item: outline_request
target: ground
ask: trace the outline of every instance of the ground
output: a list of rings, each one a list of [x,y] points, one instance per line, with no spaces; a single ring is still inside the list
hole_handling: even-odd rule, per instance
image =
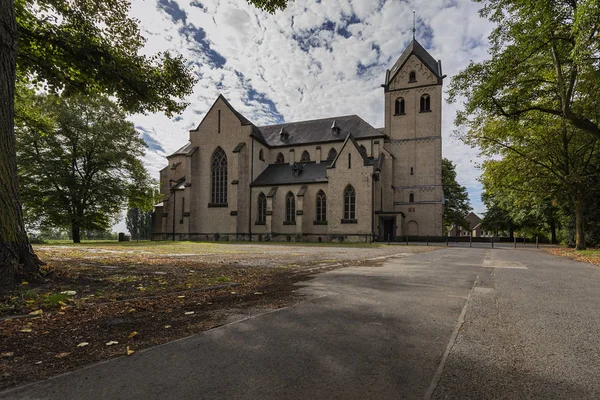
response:
[[[58,399],[268,399],[499,399],[600,399],[600,360],[598,356],[600,323],[600,267],[556,256],[539,249],[444,247],[435,251],[412,254],[407,253],[404,246],[390,246],[390,253],[397,251],[396,255],[364,263],[349,262],[347,266],[319,273],[295,287],[301,300],[288,307],[273,308],[170,343],[150,348],[35,384],[0,393],[0,398],[21,399],[39,398]]]
[[[0,389],[45,378],[99,361],[191,335],[264,310],[285,307],[302,299],[293,284],[307,279],[316,271],[339,268],[348,264],[359,265],[370,259],[400,253],[415,253],[434,249],[426,246],[344,245],[269,244],[259,245],[245,243],[133,242],[120,244],[115,242],[90,243],[77,245],[67,243],[35,246],[36,253],[46,262],[46,277],[42,283],[24,282],[0,295],[0,379]]]

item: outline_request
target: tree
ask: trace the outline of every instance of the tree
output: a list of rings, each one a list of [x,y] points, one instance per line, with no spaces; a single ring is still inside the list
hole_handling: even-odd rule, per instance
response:
[[[456,181],[457,176],[454,163],[446,158],[442,158],[442,181],[444,197],[444,220],[447,231],[451,228],[453,224],[470,229],[469,225],[465,218],[472,209],[469,199],[467,189]]]
[[[457,114],[457,124],[480,123],[491,118],[518,120],[526,118],[534,112],[559,118],[596,138],[600,138],[600,123],[599,119],[600,99],[600,42],[599,38],[600,20],[600,3],[596,0],[564,0],[548,1],[526,0],[477,0],[485,4],[480,13],[497,25],[489,37],[491,45],[491,60],[471,64],[454,77],[450,85],[449,96],[451,102],[462,96],[466,97],[464,109]]]
[[[92,97],[74,96],[67,98],[49,95],[33,96],[36,103],[32,108],[39,108],[37,115],[44,114],[45,120],[53,122],[45,130],[40,130],[40,124],[19,119],[17,126],[17,151],[22,198],[26,219],[43,227],[70,228],[74,244],[80,242],[82,231],[107,231],[119,215],[131,192],[147,179],[147,174],[139,158],[143,155],[146,146],[120,107],[105,97]]]
[[[518,121],[501,119],[489,120],[485,123],[473,127],[463,138],[467,143],[479,146],[483,156],[490,158],[483,165],[482,180],[486,191],[502,195],[517,210],[529,209],[526,215],[532,216],[533,210],[539,210],[538,215],[546,214],[553,218],[552,206],[556,203],[570,210],[576,221],[576,249],[585,249],[584,209],[587,202],[598,195],[598,187],[596,183],[600,174],[600,140],[567,123],[561,118],[542,113],[532,114]],[[511,206],[504,205],[505,210]],[[514,211],[511,216],[516,217]]]
[[[159,202],[162,197],[159,190],[155,186],[155,182],[148,182],[147,186],[139,185],[135,191],[132,197],[130,192],[129,207],[125,220],[127,228],[130,233],[133,240],[146,240],[151,239],[152,227],[152,217],[154,205]]]
[[[116,97],[123,108],[133,112],[165,112],[169,115],[182,111],[187,104],[177,100],[191,93],[194,81],[191,71],[182,58],[160,53],[149,57],[140,54],[145,40],[140,34],[137,21],[128,16],[129,2],[121,0],[91,1],[45,0],[1,0],[0,5],[0,282],[8,282],[23,277],[34,280],[39,274],[39,268],[42,263],[35,255],[28,241],[19,198],[14,129],[14,94],[17,69],[22,77],[47,84],[47,88],[70,94],[100,91]],[[287,0],[249,0],[253,5],[272,13],[286,6]]]

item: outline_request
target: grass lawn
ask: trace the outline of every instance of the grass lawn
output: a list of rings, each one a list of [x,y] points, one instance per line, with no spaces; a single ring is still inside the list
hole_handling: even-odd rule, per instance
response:
[[[45,276],[41,282],[21,282],[0,292],[0,389],[45,378],[76,368],[197,333],[263,310],[288,306],[299,300],[294,284],[307,278],[317,270],[335,268],[348,264],[375,263],[367,259],[394,254],[427,251],[436,247],[390,246],[363,244],[248,243],[140,242],[93,241],[75,245],[67,241],[34,245],[35,253],[48,264],[44,267]]]

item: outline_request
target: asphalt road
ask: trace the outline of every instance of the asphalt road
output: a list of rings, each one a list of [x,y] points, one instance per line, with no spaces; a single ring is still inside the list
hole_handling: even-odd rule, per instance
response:
[[[260,315],[174,342],[0,394],[0,398],[109,399],[404,399],[440,398],[459,399],[513,398],[568,399],[600,398],[600,268],[551,256],[542,251],[508,249],[448,248],[436,251],[387,259],[378,267],[369,266],[351,267],[320,274],[300,290],[307,294],[307,300],[294,306]]]

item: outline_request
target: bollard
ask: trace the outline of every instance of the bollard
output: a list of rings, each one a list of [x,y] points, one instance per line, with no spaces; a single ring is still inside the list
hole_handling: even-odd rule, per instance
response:
[[[446,244],[448,248],[449,245],[449,237],[447,233],[446,238]]]
[[[388,234],[388,245],[390,245],[390,240],[391,234]]]
[[[430,236],[426,235],[426,244],[428,247],[429,243],[429,237]]]
[[[472,247],[472,235],[469,235],[470,240],[469,241],[469,247]]]
[[[536,249],[539,249],[539,238],[540,237],[536,236]]]
[[[494,238],[492,235],[491,240],[491,247],[494,248]]]
[[[408,245],[408,235],[406,235],[406,245]]]
[[[514,248],[517,248],[517,238],[518,237],[514,236]]]

